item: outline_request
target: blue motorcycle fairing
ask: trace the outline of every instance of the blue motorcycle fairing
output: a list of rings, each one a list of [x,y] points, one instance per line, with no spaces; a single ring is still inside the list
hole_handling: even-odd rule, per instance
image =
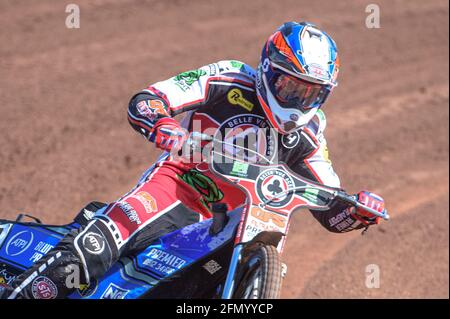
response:
[[[75,292],[68,297],[72,299],[136,299],[147,293],[167,279],[175,275],[222,246],[234,238],[235,231],[240,221],[242,209],[237,209],[227,214],[230,219],[223,231],[215,236],[209,235],[209,229],[212,223],[211,219],[190,225],[163,236],[155,241],[137,256],[121,258],[105,275],[96,285],[98,287],[90,287],[87,294],[85,290]]]
[[[7,263],[24,270],[29,268],[35,263],[49,252],[63,237],[69,230],[71,227],[57,229],[61,231],[57,233],[56,229],[48,228],[42,225],[31,223],[12,223],[6,236],[3,240],[0,247],[0,261]]]
[[[67,297],[73,299],[136,299],[146,294],[155,287],[165,284],[168,279],[187,269],[197,261],[209,255],[234,239],[235,231],[240,221],[242,207],[228,213],[229,220],[223,231],[213,237],[208,233],[212,222],[211,219],[187,226],[165,235],[155,241],[146,249],[137,255],[122,258],[100,279],[93,282],[90,286],[79,289]],[[6,222],[0,225],[0,239],[4,238],[0,243],[0,274],[18,274],[29,268],[52,248],[72,229],[80,227],[76,222],[63,226],[49,226],[31,223]],[[11,275],[9,275],[7,283],[11,282]],[[0,275],[0,283],[3,279]]]

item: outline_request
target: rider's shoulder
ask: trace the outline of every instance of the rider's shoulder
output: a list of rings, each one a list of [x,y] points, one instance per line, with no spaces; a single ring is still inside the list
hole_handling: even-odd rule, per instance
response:
[[[243,62],[236,60],[222,60],[217,62],[209,64],[202,68],[208,72],[210,76],[215,77],[219,77],[230,78],[244,81],[253,84],[256,78],[256,71],[249,65]]]
[[[313,135],[315,139],[321,143],[324,138],[324,133],[327,123],[326,117],[324,112],[323,111],[319,109],[312,119],[310,120],[306,126],[306,130],[305,130],[308,134]]]
[[[237,81],[252,87],[255,82],[256,74],[254,69],[247,64],[236,60],[222,60],[217,62],[208,64],[201,67],[180,73],[166,80],[155,83],[151,87],[159,89],[163,92],[168,91],[175,90],[175,86],[187,93],[197,90],[202,91],[207,85],[209,83],[217,82],[216,85],[221,81]]]

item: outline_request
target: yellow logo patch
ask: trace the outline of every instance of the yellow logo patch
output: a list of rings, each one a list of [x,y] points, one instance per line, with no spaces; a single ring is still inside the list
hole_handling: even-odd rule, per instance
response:
[[[326,145],[324,148],[323,146],[322,154],[325,160],[326,161],[331,164],[331,159],[330,161],[328,148]]]
[[[244,108],[249,111],[252,111],[254,104],[244,98],[242,91],[239,89],[233,88],[235,89],[230,90],[227,95],[228,101],[233,105],[238,105]]]

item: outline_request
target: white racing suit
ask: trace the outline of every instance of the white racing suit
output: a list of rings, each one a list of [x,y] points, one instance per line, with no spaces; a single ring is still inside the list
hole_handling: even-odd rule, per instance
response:
[[[11,289],[2,297],[17,298],[63,298],[75,289],[66,287],[65,280],[69,273],[70,264],[82,268],[82,284],[102,276],[119,258],[143,249],[156,238],[177,228],[196,222],[201,218],[211,218],[210,204],[220,202],[225,203],[231,209],[243,204],[243,194],[227,184],[222,182],[198,163],[180,161],[165,153],[148,171],[133,190],[108,206],[90,222],[68,235],[45,257],[18,278]],[[148,87],[131,98],[128,109],[128,119],[133,128],[145,137],[151,139],[154,125],[159,119],[184,114],[183,125],[190,132],[219,133],[223,140],[232,144],[244,140],[251,140],[249,134],[272,128],[257,100],[255,89],[255,71],[249,66],[238,61],[221,61],[176,76]],[[326,123],[325,114],[320,109],[313,119],[301,130],[286,136],[269,134],[258,138],[252,148],[270,159],[284,162],[294,171],[304,177],[332,187],[340,187],[340,182],[332,167],[324,134]],[[327,212],[312,212],[315,218],[328,230],[334,232],[345,232],[365,226],[354,218],[345,204],[336,201]],[[38,288],[43,286],[49,288],[44,296]]]

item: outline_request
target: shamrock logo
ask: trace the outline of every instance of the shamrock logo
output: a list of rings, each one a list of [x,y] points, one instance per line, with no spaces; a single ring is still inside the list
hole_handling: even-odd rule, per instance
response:
[[[280,186],[280,181],[275,179],[273,183],[268,185],[268,189],[271,193],[272,191],[272,195],[277,195],[275,194],[280,193],[282,192],[282,188]]]

